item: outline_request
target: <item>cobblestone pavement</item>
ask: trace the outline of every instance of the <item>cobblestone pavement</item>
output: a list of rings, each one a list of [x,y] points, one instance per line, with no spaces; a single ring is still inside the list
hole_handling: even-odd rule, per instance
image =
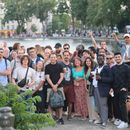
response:
[[[101,125],[96,125],[92,123],[89,123],[88,120],[84,121],[79,120],[75,118],[73,120],[69,121],[66,120],[66,118],[64,118],[65,124],[63,125],[56,125],[56,126],[52,128],[53,127],[44,128],[41,130],[103,130],[101,129],[108,130],[120,130],[116,128],[116,126],[109,122],[106,128],[105,129],[100,126]],[[130,130],[130,125],[129,128],[121,129],[124,130]]]

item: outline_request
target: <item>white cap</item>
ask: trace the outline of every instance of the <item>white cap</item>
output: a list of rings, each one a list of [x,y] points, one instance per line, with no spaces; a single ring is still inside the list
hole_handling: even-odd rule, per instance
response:
[[[124,38],[127,37],[129,37],[130,39],[130,34],[124,34]]]

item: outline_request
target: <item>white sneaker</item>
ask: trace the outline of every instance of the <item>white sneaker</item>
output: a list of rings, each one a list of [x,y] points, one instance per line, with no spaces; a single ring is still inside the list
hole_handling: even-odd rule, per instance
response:
[[[114,125],[118,126],[119,124],[120,126],[121,120],[117,119],[116,120],[115,118]]]
[[[95,119],[94,124],[101,124],[101,121],[100,120],[96,120]]]
[[[127,122],[123,122],[123,120],[118,127],[117,125],[117,128],[122,129],[123,128],[127,128],[128,127],[128,123]]]

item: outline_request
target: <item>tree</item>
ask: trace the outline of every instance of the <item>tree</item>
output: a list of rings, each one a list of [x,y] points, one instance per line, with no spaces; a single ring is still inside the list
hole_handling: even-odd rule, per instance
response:
[[[48,13],[53,11],[54,8],[56,4],[56,1],[54,0],[35,0],[33,1],[35,10],[34,14],[38,19],[39,17],[40,21],[42,24],[43,30],[43,34],[44,32],[44,21],[47,20],[48,16]]]
[[[6,0],[4,1],[5,5],[5,17],[4,15],[3,23],[4,23],[8,22],[12,20],[13,22],[13,20],[17,21],[18,25],[17,29],[17,33],[20,33],[24,31],[24,25],[32,15],[33,13],[33,7],[31,5],[31,0],[21,0],[23,1],[15,0]]]

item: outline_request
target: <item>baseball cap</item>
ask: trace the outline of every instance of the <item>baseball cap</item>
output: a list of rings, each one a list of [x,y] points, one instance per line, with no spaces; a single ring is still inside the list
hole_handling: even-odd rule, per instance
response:
[[[129,37],[130,39],[130,34],[124,34],[124,38],[127,37]]]
[[[59,43],[56,43],[54,48],[59,48],[63,46]]]

